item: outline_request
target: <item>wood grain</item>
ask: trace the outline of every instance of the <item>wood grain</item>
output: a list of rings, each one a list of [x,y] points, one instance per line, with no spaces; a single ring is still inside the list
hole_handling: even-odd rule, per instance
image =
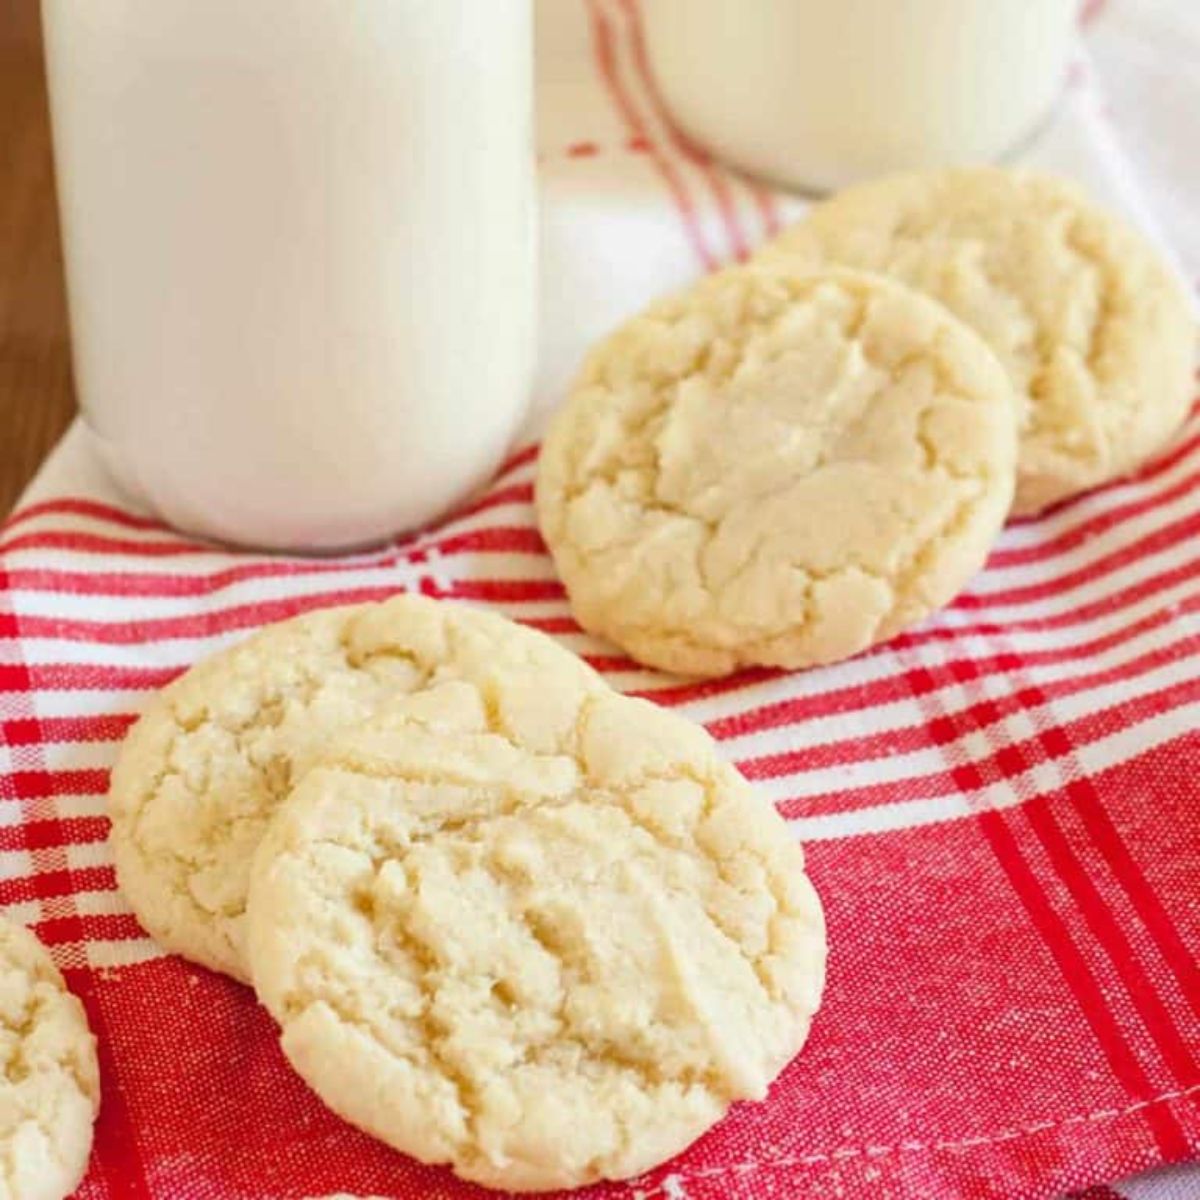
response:
[[[75,406],[71,377],[68,335],[37,0],[0,0],[0,516],[6,513],[71,419]]]

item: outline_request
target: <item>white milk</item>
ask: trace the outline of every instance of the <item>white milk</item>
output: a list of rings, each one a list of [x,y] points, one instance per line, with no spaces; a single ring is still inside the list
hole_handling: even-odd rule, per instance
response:
[[[752,173],[800,187],[825,190],[889,170],[995,159],[1014,149],[1050,110],[1065,74],[1078,0],[642,0],[649,54],[663,96],[683,130],[720,157]]]
[[[531,383],[535,284],[531,0],[43,0],[77,377],[83,410],[121,479],[175,525],[219,538],[261,546],[322,548],[368,542],[435,517],[493,470],[523,416]]]

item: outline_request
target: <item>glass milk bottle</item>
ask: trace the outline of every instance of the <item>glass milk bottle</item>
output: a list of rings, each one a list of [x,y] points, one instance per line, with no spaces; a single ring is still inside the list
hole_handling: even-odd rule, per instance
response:
[[[82,410],[116,476],[160,515],[185,530],[254,546],[321,549],[369,543],[433,519],[489,476],[521,422],[531,385],[535,303],[531,0],[42,0],[77,379]]]
[[[697,142],[747,172],[800,188],[826,191],[880,172],[992,160],[1014,151],[1047,115],[1064,81],[1079,0],[641,0],[648,52],[657,83],[678,124]]]

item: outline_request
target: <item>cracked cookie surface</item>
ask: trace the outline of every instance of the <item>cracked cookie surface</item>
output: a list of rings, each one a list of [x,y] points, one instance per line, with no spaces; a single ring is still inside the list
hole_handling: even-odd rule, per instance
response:
[[[759,1099],[804,1041],[823,986],[825,955],[822,911],[784,822],[717,753],[707,734],[674,714],[607,690],[577,693],[553,713],[516,720],[461,681],[399,701],[370,723],[338,740],[282,807],[255,859],[248,914],[250,951],[259,997],[282,1027],[283,1049],[302,1077],[342,1117],[426,1163],[449,1163],[461,1177],[493,1187],[532,1192],[632,1176],[679,1153],[739,1099]]]
[[[25,929],[0,918],[0,1057],[3,1063],[3,1078],[0,1082],[0,1195],[13,1200],[61,1200],[75,1190],[87,1169],[100,1091],[95,1045],[82,1005],[69,991],[45,948]]]
[[[1024,403],[1015,512],[1025,515],[1129,472],[1163,446],[1185,418],[1192,397],[1196,331],[1190,302],[1156,250],[1137,233],[1095,206],[1080,190],[1064,181],[1024,170],[971,168],[899,175],[853,187],[825,202],[760,252],[760,261],[773,262],[783,256],[809,269],[834,264],[883,273],[931,295],[976,330],[1002,361]]]
[[[538,519],[581,625],[611,639],[643,663],[687,674],[717,676],[751,663],[794,668],[846,659],[921,619],[950,600],[983,562],[1008,512],[1014,482],[1017,411],[1011,386],[984,342],[930,300],[883,278],[842,270],[815,273],[768,265],[727,270],[651,307],[594,350],[543,444],[537,487]]]
[[[533,710],[556,703],[556,690],[603,686],[587,665],[543,635],[484,612],[404,594],[381,604],[321,610],[271,627],[197,665],[161,693],[127,737],[111,779],[108,803],[119,886],[145,928],[166,949],[248,982],[249,972],[241,945],[250,861],[272,813],[332,734],[365,719],[386,700],[463,674],[487,690]]]

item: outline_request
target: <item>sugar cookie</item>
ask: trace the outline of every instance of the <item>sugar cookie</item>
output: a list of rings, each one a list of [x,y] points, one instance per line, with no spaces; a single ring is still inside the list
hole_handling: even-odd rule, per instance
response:
[[[751,664],[802,667],[849,657],[917,622],[952,598],[983,563],[1008,511],[1014,482],[1017,406],[1003,370],[981,340],[932,301],[883,278],[839,270],[812,275],[769,267],[728,269],[646,311],[594,351],[543,445],[537,487],[538,516],[580,624],[611,639],[644,663],[688,674],[717,675]]]
[[[82,1005],[69,991],[45,948],[25,929],[0,918],[0,1046],[5,1074],[0,1088],[0,1194],[11,1200],[61,1200],[75,1191],[87,1168],[101,1092],[95,1046]]]
[[[471,684],[453,683],[397,703],[391,711],[333,745],[281,809],[255,857],[248,911],[248,943],[259,997],[282,1026],[282,1047],[297,1070],[342,1117],[424,1162],[450,1164],[461,1177],[492,1187],[532,1192],[633,1176],[673,1156],[720,1118],[734,1099],[760,1098],[803,1042],[822,990],[825,958],[822,911],[785,824],[734,769],[721,763],[706,733],[672,713],[607,690],[579,693],[547,720],[514,726]]]
[[[931,295],[973,327],[996,352],[1025,402],[1014,511],[1025,515],[1133,470],[1164,445],[1185,418],[1194,390],[1195,324],[1190,303],[1156,250],[1132,229],[1100,209],[1072,184],[1028,171],[984,167],[899,175],[854,187],[820,205],[762,252],[763,262],[785,257],[809,269],[836,264],[883,273]]]

